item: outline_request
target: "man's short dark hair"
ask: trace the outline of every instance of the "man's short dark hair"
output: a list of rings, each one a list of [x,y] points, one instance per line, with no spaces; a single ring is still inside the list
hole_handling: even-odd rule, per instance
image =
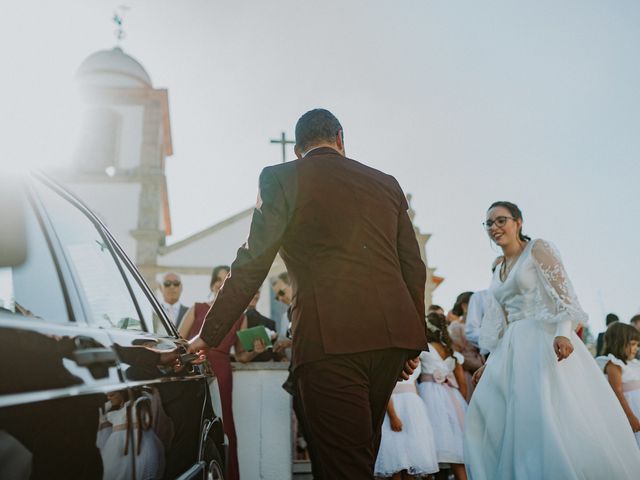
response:
[[[630,320],[630,324],[635,324],[640,322],[640,314],[635,314]]]
[[[606,315],[606,324],[607,326],[615,322],[617,322],[619,321],[619,317],[615,314],[614,313],[610,313]]]
[[[300,153],[304,153],[315,145],[323,143],[334,143],[337,134],[343,129],[338,119],[332,113],[325,109],[315,109],[307,112],[301,116],[296,125],[295,132],[296,146]]]

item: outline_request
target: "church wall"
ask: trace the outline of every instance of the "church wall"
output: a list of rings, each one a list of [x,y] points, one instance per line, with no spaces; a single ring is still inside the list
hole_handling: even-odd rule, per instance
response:
[[[182,304],[189,306],[193,305],[196,302],[204,302],[210,300],[209,291],[210,273],[205,275],[200,275],[180,274],[183,285],[183,292],[180,300]],[[159,283],[162,279],[163,273],[157,275],[157,280]],[[168,269],[167,272],[172,270]]]
[[[95,106],[84,110],[82,124],[82,130],[74,157],[74,168],[78,171],[86,173],[96,173],[103,174],[107,168],[113,165],[119,154],[123,120],[122,115],[114,108],[99,106]]]
[[[103,182],[99,183],[65,183],[69,189],[87,204],[106,225],[130,258],[135,261],[136,243],[129,231],[136,229],[138,211],[134,208],[122,208],[123,205],[138,205],[141,185],[132,183],[125,183],[109,184]]]
[[[247,215],[233,223],[192,242],[188,243],[178,250],[160,255],[158,259],[158,272],[155,279],[159,284],[165,272],[174,271],[182,277],[183,285],[182,304],[191,305],[196,301],[200,302],[205,301],[209,298],[209,285],[211,270],[218,265],[230,265],[235,258],[237,250],[245,241],[249,231],[251,216]],[[257,309],[268,317],[271,313],[271,301],[273,296],[269,281],[274,272],[270,273],[261,289],[261,296]],[[277,274],[282,269],[278,269]]]
[[[221,264],[230,264],[235,258],[237,250],[244,242],[247,238],[249,231],[251,217],[247,216],[228,226],[202,238],[193,241],[176,250],[161,254],[158,259],[158,265],[203,266],[213,266]]]

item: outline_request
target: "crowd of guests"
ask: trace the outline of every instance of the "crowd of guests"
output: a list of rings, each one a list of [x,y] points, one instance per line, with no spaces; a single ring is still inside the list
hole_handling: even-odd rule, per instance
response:
[[[430,350],[420,354],[420,366],[409,380],[398,382],[387,407],[375,470],[377,478],[390,478],[394,480],[422,478],[466,480],[463,447],[463,435],[466,410],[474,389],[473,375],[484,363],[489,353],[480,349],[478,343],[487,291],[461,292],[452,308],[447,313],[438,305],[430,305],[427,316],[427,334]],[[640,445],[640,314],[632,317],[629,323],[622,323],[614,313],[606,316],[607,329],[598,336],[596,347],[596,360],[606,376],[626,415]],[[582,339],[583,328],[579,326],[576,332]]]
[[[428,307],[426,322],[429,350],[421,353],[419,366],[409,380],[398,382],[389,401],[383,425],[379,452],[375,467],[376,476],[380,478],[404,479],[423,478],[463,480],[467,478],[464,462],[463,441],[465,414],[475,387],[473,375],[485,363],[488,353],[479,347],[480,331],[488,291],[463,292],[457,298],[452,308],[446,311],[438,305]],[[232,392],[233,388],[231,362],[288,361],[291,347],[289,312],[292,296],[291,286],[286,271],[273,279],[271,285],[275,300],[281,302],[287,309],[282,318],[275,321],[256,311],[261,292],[256,293],[249,305],[221,344],[208,352],[209,363],[217,378],[225,430],[229,444],[228,479],[239,479],[236,435],[232,407]],[[628,324],[622,322],[614,313],[606,316],[607,330],[598,335],[595,347],[596,359],[617,397],[640,444],[640,315],[633,316]],[[161,305],[182,336],[187,339],[197,335],[212,304],[229,272],[229,266],[214,267],[209,286],[209,298],[190,307],[181,304],[182,283],[179,275],[170,272],[164,275],[160,287]],[[240,340],[237,332],[261,326],[270,340],[270,346],[258,337],[248,349]],[[308,459],[309,449],[303,435],[304,428],[294,419],[296,427],[296,459]],[[576,333],[582,338],[583,328],[579,327]]]
[[[224,430],[228,440],[228,453],[226,479],[239,480],[237,437],[232,406],[233,390],[232,361],[245,363],[254,362],[289,361],[291,342],[289,337],[290,323],[287,312],[278,323],[257,311],[257,305],[261,296],[258,290],[241,316],[217,348],[210,349],[207,354],[208,362],[216,377],[219,391]],[[170,320],[183,338],[190,339],[198,335],[208,312],[230,271],[230,266],[220,265],[213,269],[209,285],[209,294],[207,299],[187,307],[180,302],[183,286],[180,276],[174,272],[165,273],[160,284],[160,303]],[[288,308],[291,302],[292,294],[288,276],[286,272],[277,276],[272,283],[274,298]],[[257,328],[263,328],[266,335],[262,337],[256,336],[247,349],[237,332]],[[301,437],[297,443],[305,445],[305,440]],[[307,453],[302,452],[303,459]]]

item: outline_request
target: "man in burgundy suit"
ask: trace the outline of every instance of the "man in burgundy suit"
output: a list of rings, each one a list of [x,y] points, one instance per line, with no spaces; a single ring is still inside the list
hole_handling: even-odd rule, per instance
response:
[[[296,161],[265,168],[260,175],[259,194],[247,242],[239,249],[229,275],[208,314],[199,336],[189,345],[192,353],[217,345],[239,317],[265,278],[278,251],[286,263],[293,289],[292,309],[292,366],[306,420],[317,454],[314,472],[319,471],[323,479],[371,479],[380,440],[380,430],[388,400],[397,380],[408,376],[416,368],[418,353],[426,348],[424,293],[427,269],[421,259],[405,196],[397,181],[391,176],[345,157],[343,130],[336,117],[326,110],[316,109],[303,114],[296,126]]]

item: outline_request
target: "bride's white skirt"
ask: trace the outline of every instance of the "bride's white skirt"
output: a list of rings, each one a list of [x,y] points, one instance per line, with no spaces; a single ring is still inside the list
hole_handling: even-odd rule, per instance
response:
[[[474,393],[466,416],[464,445],[465,463],[471,480],[509,480],[558,479],[567,480],[640,479],[640,452],[629,424],[618,401],[600,369],[580,339],[572,333],[574,352],[568,359],[558,362],[553,349],[553,333],[545,330],[545,325],[531,320],[520,320],[509,325],[498,347],[491,354],[480,382]]]

